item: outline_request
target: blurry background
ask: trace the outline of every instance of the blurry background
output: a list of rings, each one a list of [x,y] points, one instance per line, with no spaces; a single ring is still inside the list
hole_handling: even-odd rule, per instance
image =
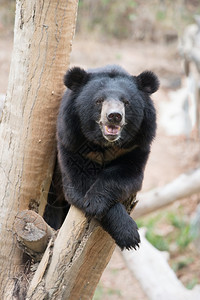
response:
[[[114,63],[119,64],[135,76],[146,69],[154,71],[160,79],[161,88],[153,97],[158,113],[158,132],[146,170],[142,193],[151,189],[165,185],[183,173],[199,167],[200,161],[199,127],[200,111],[199,107],[200,57],[200,23],[198,15],[200,11],[200,0],[151,0],[147,1],[115,0],[80,0],[78,14],[77,27],[71,55],[71,65],[77,65],[87,68],[101,66]],[[168,251],[170,255],[169,263],[175,272],[177,276],[188,289],[192,289],[196,284],[200,284],[200,246],[198,240],[198,229],[196,224],[200,224],[197,208],[200,201],[200,194],[196,193],[185,199],[178,201],[164,209],[155,212],[137,220],[138,225],[147,228],[146,238],[159,250]],[[128,269],[118,249],[116,249],[111,261],[105,271],[97,288],[94,299],[148,299],[140,285]],[[5,96],[7,87],[12,48],[15,1],[11,0],[0,0],[0,108]]]

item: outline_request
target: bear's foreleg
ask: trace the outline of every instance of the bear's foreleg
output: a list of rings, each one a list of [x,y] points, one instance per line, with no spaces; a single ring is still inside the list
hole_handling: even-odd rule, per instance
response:
[[[108,232],[115,241],[118,246],[123,250],[125,248],[129,250],[130,249],[134,248],[139,247],[140,239],[140,237],[138,231],[137,225],[133,219],[129,216],[123,204],[119,203],[116,203],[115,205],[110,208],[108,212],[104,217],[100,219],[100,223],[104,230]]]
[[[88,216],[92,216],[101,217],[105,215],[112,206],[119,202],[123,202],[126,198],[127,199],[132,195],[137,193],[141,189],[143,177],[143,172],[135,174],[130,174],[133,176],[126,176],[126,169],[122,174],[116,178],[116,172],[109,172],[109,170],[105,170],[101,175],[90,188],[86,193],[83,199],[83,209]]]
[[[119,202],[123,202],[126,198],[127,199],[132,195],[137,193],[141,189],[142,185],[144,169],[149,153],[149,151],[143,151],[138,148],[131,152],[125,155],[114,160],[103,170],[101,172],[96,180],[90,187],[86,193],[83,200],[83,209],[87,215],[99,218],[105,215],[112,206]]]

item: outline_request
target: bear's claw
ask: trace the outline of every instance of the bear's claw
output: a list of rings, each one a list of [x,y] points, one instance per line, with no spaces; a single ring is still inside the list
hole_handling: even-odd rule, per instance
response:
[[[139,247],[140,240],[140,236],[139,236],[137,224],[135,222],[128,214],[125,208],[121,203],[116,203],[101,220],[101,224],[105,231],[107,231],[115,241],[117,245],[121,248],[121,250],[125,249],[125,248],[129,250],[134,248],[136,250],[137,247]]]
[[[120,250],[128,249],[126,250],[130,250],[134,249],[137,250],[138,247],[139,249],[140,238],[139,234],[137,230],[137,229],[132,232],[132,233],[133,234],[128,237],[129,236],[127,236],[122,239],[116,240],[117,245],[122,249]]]

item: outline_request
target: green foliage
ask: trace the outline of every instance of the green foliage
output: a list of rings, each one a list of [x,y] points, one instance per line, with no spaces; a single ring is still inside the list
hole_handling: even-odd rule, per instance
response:
[[[179,274],[185,272],[181,269],[187,268],[196,261],[191,256],[191,244],[196,236],[196,232],[192,226],[188,217],[184,214],[182,206],[175,210],[177,211],[164,211],[160,213],[149,216],[142,218],[137,221],[138,227],[145,227],[147,231],[146,234],[146,238],[158,249],[162,251],[165,250],[171,252],[171,263],[173,270]],[[199,281],[195,276],[192,280],[188,281],[186,287],[191,290]]]
[[[15,11],[16,1],[12,0],[9,1],[3,0],[1,1],[0,2],[0,33],[4,33],[5,34],[11,30],[13,30],[14,23]]]
[[[121,291],[117,289],[118,290],[115,289],[109,288],[108,287],[107,292],[106,294],[111,295],[116,295],[121,296]]]
[[[151,244],[159,250],[162,251],[168,251],[169,249],[169,244],[167,240],[168,239],[166,239],[160,235],[154,233],[153,230],[148,230],[146,234],[146,237]]]
[[[162,218],[162,214],[157,214],[152,217],[142,218],[137,220],[138,227],[147,227],[147,229],[151,229],[152,230],[161,219]]]
[[[195,277],[189,281],[186,286],[188,290],[189,289],[193,289],[193,287],[197,284],[198,284],[199,281],[198,278]]]
[[[116,268],[112,268],[111,270],[112,274],[117,275],[120,271],[120,269]]]
[[[191,228],[189,221],[185,219],[181,210],[174,212],[161,213],[149,218],[140,219],[137,223],[139,227],[146,227],[147,229],[146,237],[154,246],[160,250],[165,251],[169,251],[171,243],[175,243],[177,247],[178,251],[182,251],[189,246],[190,243],[194,240],[195,236]],[[170,232],[163,235],[157,233],[160,227],[164,222],[168,226],[172,225],[175,229]]]
[[[189,265],[193,262],[193,258],[189,257],[186,257],[182,258],[179,260],[173,263],[172,266],[173,270],[176,272],[188,266]]]
[[[166,19],[166,11],[162,10],[158,10],[156,14],[156,18],[158,21],[162,21]]]
[[[114,295],[121,296],[121,294],[120,290],[116,289],[118,290],[115,289],[102,287],[102,285],[100,284],[98,284],[93,297],[93,300],[100,300],[105,299],[105,295],[109,295],[112,296]]]
[[[156,230],[157,224],[161,221],[162,217],[162,214],[158,214],[145,220],[141,219],[138,222],[137,220],[138,227],[145,227],[147,228],[146,237],[149,242],[155,247],[161,251],[168,251],[169,249],[169,244],[167,239],[159,234],[156,234]]]
[[[200,13],[200,7],[196,1],[185,1],[179,0],[175,1],[167,0],[163,1],[157,0],[146,1],[132,0],[101,0],[97,1],[91,0],[79,0],[78,25],[78,31],[82,33],[94,32],[100,34],[104,37],[127,38],[136,38],[145,39],[143,38],[155,39],[155,35],[159,32],[158,36],[163,36],[164,33],[169,31],[181,32],[188,23],[194,22],[193,15]]]
[[[180,234],[177,238],[177,244],[181,249],[185,249],[192,241],[194,238],[191,234],[190,225],[188,224],[186,225],[185,223],[185,226],[180,230]]]
[[[93,297],[93,300],[99,300],[103,298],[104,290],[104,288],[99,284],[98,284]]]
[[[193,233],[192,234],[191,226],[189,222],[185,220],[185,219],[181,212],[179,215],[178,215],[173,212],[169,212],[167,216],[172,225],[176,228],[176,243],[180,250],[184,250],[194,239],[195,237]]]
[[[111,0],[101,0],[102,4],[104,5],[108,5],[110,1]]]
[[[136,1],[127,0],[123,1],[119,0],[103,0],[99,1],[83,0],[85,1],[80,1],[78,19],[78,30],[82,32],[87,30],[92,31],[99,31],[102,35],[111,36],[118,38],[126,38],[130,35],[132,26],[131,21],[135,15],[136,11],[137,3]]]
[[[185,221],[184,223],[183,218],[173,212],[170,212],[167,214],[167,218],[173,226],[179,229],[182,229],[185,225]]]

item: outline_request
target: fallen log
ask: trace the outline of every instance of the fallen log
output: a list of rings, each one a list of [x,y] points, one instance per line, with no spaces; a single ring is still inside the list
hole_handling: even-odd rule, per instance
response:
[[[157,188],[145,193],[138,193],[138,200],[140,200],[134,211],[134,218],[137,218],[162,208],[176,201],[190,196],[193,194],[200,192],[200,168],[181,175],[173,181],[164,186]]]
[[[142,288],[147,295],[149,300],[190,300],[199,300],[200,292],[200,286],[196,286],[193,290],[189,290],[185,288],[183,284],[179,281],[176,275],[167,262],[166,255],[165,255],[154,247],[146,240],[145,235],[145,230],[140,229],[140,233],[141,239],[141,243],[140,250],[135,252],[131,251],[123,250],[122,255],[127,265],[127,266],[140,283]]]

